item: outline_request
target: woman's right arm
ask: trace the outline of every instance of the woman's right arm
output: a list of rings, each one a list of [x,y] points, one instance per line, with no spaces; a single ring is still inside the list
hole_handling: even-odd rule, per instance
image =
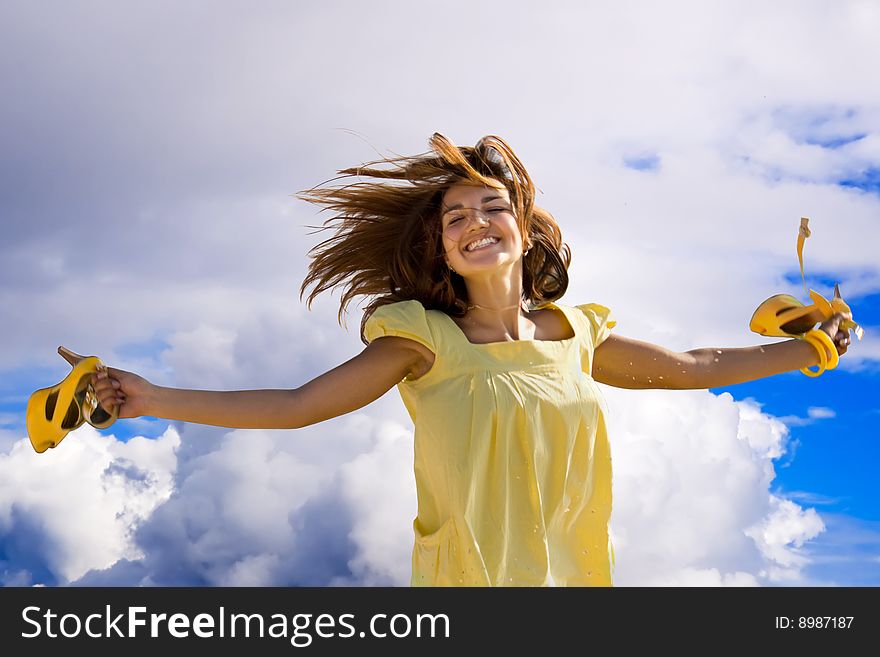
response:
[[[100,404],[108,410],[121,399],[119,418],[145,416],[232,428],[259,429],[285,429],[300,428],[354,411],[374,401],[410,374],[419,375],[424,369],[427,349],[412,340],[391,336],[376,339],[357,356],[296,389],[280,390],[211,391],[170,388],[153,385],[137,375],[108,367],[109,376],[94,379],[94,385]]]

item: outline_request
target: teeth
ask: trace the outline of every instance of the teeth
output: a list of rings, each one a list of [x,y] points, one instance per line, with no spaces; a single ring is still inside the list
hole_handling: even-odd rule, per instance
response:
[[[498,238],[484,238],[472,243],[467,246],[466,249],[467,251],[471,251],[486,245],[489,244],[493,244],[499,242]]]

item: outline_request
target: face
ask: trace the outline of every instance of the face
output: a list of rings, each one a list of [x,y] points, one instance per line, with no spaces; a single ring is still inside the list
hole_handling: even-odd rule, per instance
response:
[[[521,258],[524,250],[523,242],[508,192],[503,186],[499,188],[461,184],[454,184],[444,194],[441,210],[441,222],[443,233],[443,244],[447,263],[457,272],[463,276],[492,271],[501,265],[515,262]]]

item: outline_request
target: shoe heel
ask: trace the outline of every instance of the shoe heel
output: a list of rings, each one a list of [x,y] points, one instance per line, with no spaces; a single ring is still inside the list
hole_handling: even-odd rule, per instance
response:
[[[59,346],[57,351],[71,366],[75,367],[80,361],[85,359],[86,357],[75,353],[66,348],[62,346]]]

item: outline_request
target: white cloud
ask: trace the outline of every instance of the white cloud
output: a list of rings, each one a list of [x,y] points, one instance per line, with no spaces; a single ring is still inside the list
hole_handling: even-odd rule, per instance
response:
[[[836,413],[833,409],[825,407],[808,407],[808,417],[815,419],[827,419],[836,417]]]
[[[413,469],[412,429],[394,422],[387,422],[378,428],[379,440],[375,450],[360,455],[342,467],[342,491],[353,517],[351,536],[357,548],[356,556],[349,564],[355,581],[365,585],[383,585],[404,586],[409,585],[411,570],[410,566],[413,535],[412,522],[417,510]]]
[[[799,503],[803,505],[815,505],[819,506],[836,504],[842,501],[842,498],[838,498],[832,497],[819,493],[807,491],[794,491],[786,490],[782,496],[788,499]]]
[[[612,524],[619,585],[750,585],[775,581],[766,573],[779,571],[796,580],[800,575],[798,568],[809,561],[797,556],[796,549],[823,529],[815,511],[779,499],[768,490],[775,475],[773,460],[785,452],[788,431],[778,420],[760,412],[754,402],[736,402],[726,393],[716,396],[706,391],[625,391],[605,387],[609,404],[615,496]]]
[[[747,529],[747,534],[754,539],[765,558],[771,564],[760,574],[775,582],[783,582],[788,585],[795,584],[801,579],[801,569],[809,563],[809,558],[799,550],[806,541],[815,537],[825,529],[825,525],[814,509],[805,510],[793,502],[773,496],[771,499],[773,508],[770,515],[754,526]]]
[[[805,426],[813,424],[817,421],[836,418],[836,412],[832,409],[825,407],[809,407],[807,410],[807,417],[802,417],[791,415],[783,416],[778,418],[778,420],[788,426]]]
[[[48,572],[48,578],[62,584],[75,580],[91,569],[109,567],[120,559],[136,559],[143,555],[133,539],[133,532],[171,493],[179,437],[172,428],[157,440],[135,438],[125,444],[101,435],[85,424],[48,453],[37,455],[26,438],[16,442],[8,453],[0,453],[0,540],[12,548],[4,552],[19,557],[1,565],[0,575],[11,584],[32,584],[34,578],[22,565],[37,564]]]
[[[653,580],[652,585],[663,587],[748,587],[761,586],[759,581],[754,574],[742,572],[721,573],[716,569],[699,569],[687,567],[675,572],[658,574]]]

